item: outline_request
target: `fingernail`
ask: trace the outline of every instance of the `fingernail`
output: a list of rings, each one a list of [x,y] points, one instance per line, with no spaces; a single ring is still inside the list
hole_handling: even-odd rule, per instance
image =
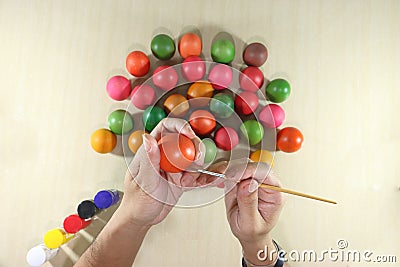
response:
[[[195,134],[194,137],[191,139],[196,140],[196,143],[197,141],[200,145],[202,140],[197,136]]]
[[[200,160],[202,156],[202,152],[199,150],[197,153],[195,160],[196,161]]]
[[[188,138],[192,139],[196,137],[196,135],[194,131],[191,127],[189,123],[187,122],[180,130],[179,132],[186,132],[186,134],[185,134]]]
[[[190,126],[189,128],[189,132],[192,136],[193,137],[197,137],[195,132],[194,131]]]
[[[192,133],[195,137],[196,135],[196,134],[192,128],[189,122],[187,125],[190,133]]]
[[[143,134],[142,136],[143,140],[143,144],[145,149],[147,153],[150,153],[152,148],[151,147],[149,138],[148,134]]]
[[[258,186],[258,182],[253,179],[252,179],[249,185],[248,191],[251,193],[252,193],[257,190],[259,185]]]

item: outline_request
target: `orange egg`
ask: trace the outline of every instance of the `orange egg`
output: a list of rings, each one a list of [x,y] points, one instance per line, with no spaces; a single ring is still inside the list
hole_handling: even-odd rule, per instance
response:
[[[180,40],[178,45],[178,49],[180,54],[183,58],[186,58],[190,56],[200,56],[202,49],[202,42],[200,38],[197,34],[193,33],[187,33],[182,36]]]
[[[210,101],[213,95],[214,90],[211,84],[207,81],[197,81],[190,86],[187,92],[188,98],[189,99],[194,99],[190,101],[191,105],[195,106],[196,107],[207,106]]]
[[[114,133],[107,129],[97,129],[91,136],[91,145],[94,150],[99,153],[108,153],[110,152],[115,148],[117,141],[116,135]]]
[[[184,170],[191,165],[195,158],[196,151],[193,142],[187,137],[181,134],[176,133],[172,133],[164,136],[158,141],[160,152],[160,168],[166,172],[175,173],[180,172]]]
[[[252,152],[250,156],[250,159],[255,162],[263,162],[268,163],[272,168],[274,165],[274,160],[273,156],[269,151],[265,150],[257,150],[253,152]]]
[[[128,143],[129,149],[134,153],[136,153],[139,148],[142,144],[143,143],[143,139],[142,137],[145,132],[144,130],[138,130],[133,132],[132,132],[130,136],[129,135]]]
[[[165,108],[168,113],[175,117],[181,117],[185,115],[189,109],[189,103],[185,97],[180,94],[172,94],[165,100],[164,105]]]

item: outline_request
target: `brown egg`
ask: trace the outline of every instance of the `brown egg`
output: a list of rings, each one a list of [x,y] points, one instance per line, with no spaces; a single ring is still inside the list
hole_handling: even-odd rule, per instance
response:
[[[268,55],[268,51],[266,47],[262,44],[257,42],[256,43],[252,43],[247,46],[246,47],[243,52],[243,61],[249,66],[254,66],[259,67],[265,63],[267,59]]]
[[[211,99],[214,90],[210,82],[206,81],[197,81],[190,86],[187,92],[188,97],[191,101],[190,100],[191,105],[198,107],[204,106],[208,105],[208,104]]]
[[[189,103],[185,97],[180,94],[172,94],[165,100],[164,105],[164,106],[167,112],[171,115],[175,117],[180,117],[185,116],[189,109]]]
[[[130,136],[129,135],[128,143],[129,149],[134,153],[136,153],[139,148],[142,144],[143,140],[142,135],[146,132],[143,130],[139,130],[132,132]]]

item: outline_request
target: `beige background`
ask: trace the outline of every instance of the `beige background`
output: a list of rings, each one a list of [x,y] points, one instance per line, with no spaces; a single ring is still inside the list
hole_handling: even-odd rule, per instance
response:
[[[103,188],[121,188],[126,167],[123,158],[113,155],[99,155],[92,150],[89,143],[90,135],[96,128],[106,126],[107,115],[116,105],[105,93],[106,80],[115,73],[125,74],[124,65],[126,55],[134,48],[144,49],[148,54],[151,36],[163,26],[176,38],[186,26],[194,25],[202,31],[205,47],[209,47],[212,37],[221,30],[232,33],[246,42],[254,40],[264,41],[271,54],[263,69],[267,78],[284,77],[290,79],[293,94],[283,105],[288,114],[285,124],[301,127],[306,139],[303,150],[295,154],[278,154],[276,161],[276,170],[286,187],[337,199],[339,205],[335,206],[290,196],[273,235],[286,250],[322,249],[337,248],[337,240],[346,239],[350,249],[369,250],[382,255],[396,255],[399,262],[400,180],[399,150],[400,144],[399,100],[400,96],[400,1],[98,1],[53,1],[49,0],[13,1],[1,0],[0,5],[0,29],[2,36],[0,43],[0,96],[1,146],[0,191],[2,239],[0,243],[0,267],[25,266],[25,254],[29,248],[41,242],[44,233],[49,229],[60,226],[64,217],[75,211],[76,204]],[[165,222],[153,228],[145,240],[135,266],[239,266],[240,248],[231,234],[225,218],[223,200],[205,207],[196,209],[175,209]],[[366,266],[366,263],[293,263],[292,266]],[[398,262],[382,266],[400,266]]]

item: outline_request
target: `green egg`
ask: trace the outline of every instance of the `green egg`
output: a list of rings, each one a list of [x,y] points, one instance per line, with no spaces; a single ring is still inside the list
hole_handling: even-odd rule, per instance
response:
[[[210,109],[213,114],[217,117],[222,118],[228,118],[233,114],[234,110],[234,101],[232,97],[228,94],[224,93],[219,93],[215,95],[214,96],[210,102]]]
[[[157,125],[160,121],[166,117],[166,115],[163,109],[159,107],[155,106],[150,106],[145,109],[142,117],[143,123],[144,126],[146,131],[151,132]]]
[[[278,103],[284,102],[290,96],[291,90],[290,84],[285,80],[283,79],[275,79],[270,82],[266,87],[266,95],[267,97],[271,102]]]
[[[204,160],[204,163],[207,164],[212,162],[215,160],[217,153],[217,148],[213,140],[209,138],[206,138],[202,140],[202,142],[205,146],[206,152]]]
[[[262,139],[264,135],[264,129],[263,127],[258,121],[254,120],[246,120],[240,127],[241,132],[248,140],[250,144],[251,145],[255,145],[259,143]]]
[[[159,34],[154,37],[151,42],[151,50],[154,56],[162,60],[167,60],[173,57],[176,47],[175,49],[175,44],[173,39],[169,36],[165,34]]]
[[[233,43],[229,40],[225,39],[220,39],[222,40],[218,40],[213,43],[211,49],[211,53],[212,59],[216,62],[227,64],[231,63],[233,60],[235,56],[235,48]]]
[[[109,115],[108,119],[108,123],[110,130],[114,133],[118,135],[125,134],[129,132],[133,129],[133,124],[134,126],[133,120],[130,114],[124,110],[115,110]]]

